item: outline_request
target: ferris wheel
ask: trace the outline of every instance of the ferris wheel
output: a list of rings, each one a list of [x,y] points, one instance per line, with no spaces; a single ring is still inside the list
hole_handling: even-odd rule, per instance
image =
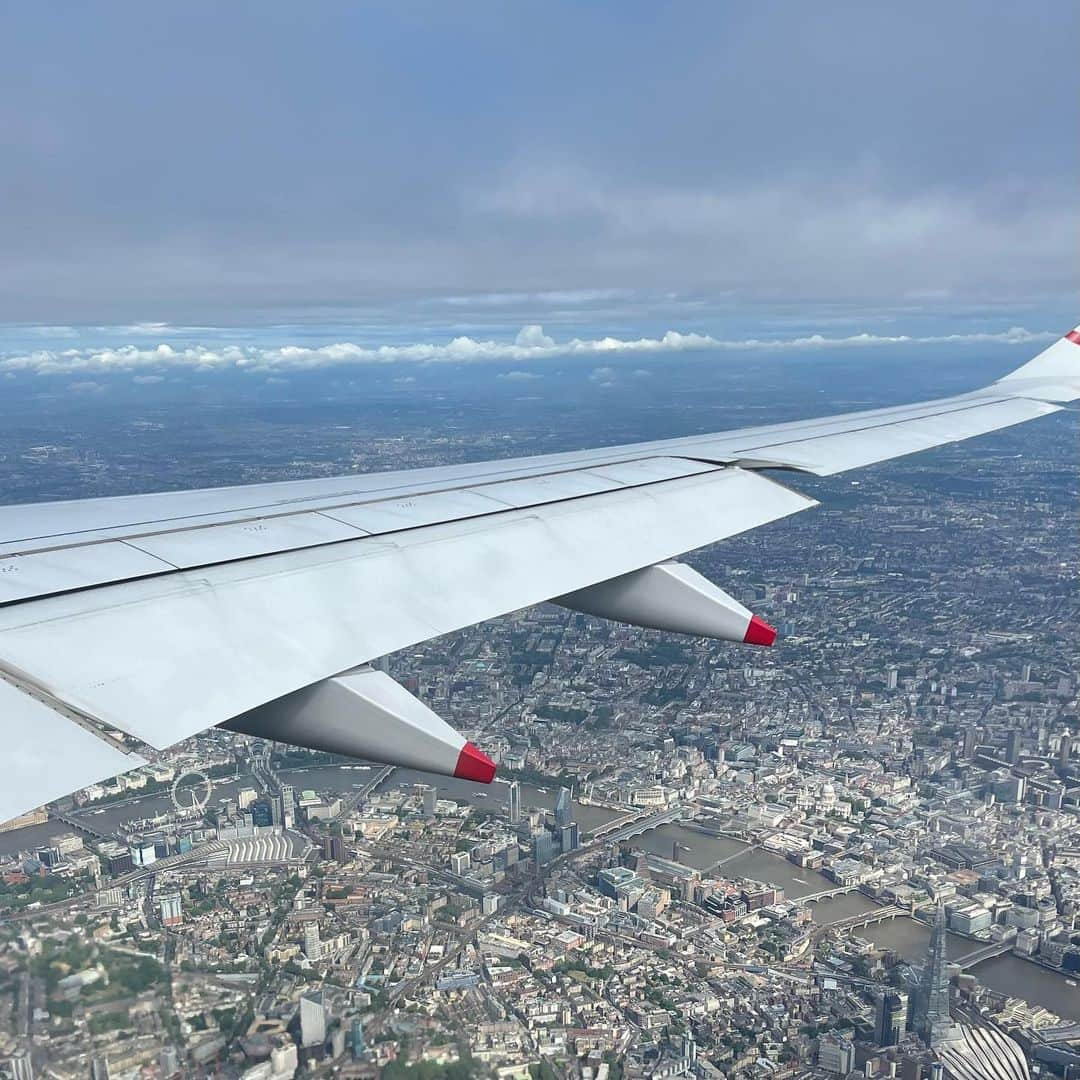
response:
[[[213,789],[212,780],[201,770],[189,770],[176,776],[171,789],[171,798],[176,809],[182,816],[201,816],[209,802]],[[193,776],[196,782],[182,788],[182,782]]]

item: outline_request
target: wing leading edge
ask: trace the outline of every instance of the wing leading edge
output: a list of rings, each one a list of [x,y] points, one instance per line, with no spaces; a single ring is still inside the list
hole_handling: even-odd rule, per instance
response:
[[[601,594],[590,587],[625,576],[632,586],[605,589],[603,603],[618,617],[656,626],[656,604],[678,611],[678,600],[654,594],[686,576],[669,570],[648,578],[650,614],[626,608],[644,594],[638,573],[688,551],[811,507],[815,502],[761,475],[760,468],[777,468],[827,475],[1041,417],[1080,397],[1080,329],[1066,336],[1012,374],[979,392],[913,405],[694,437],[467,466],[222,489],[0,508],[0,679],[0,723],[9,749],[28,763],[0,795],[0,820],[144,762],[131,748],[150,754],[237,716],[257,717],[260,708],[403,647],[545,600]],[[701,604],[721,604],[684,628],[738,640],[752,615],[721,591],[695,586]],[[66,763],[48,778],[42,735],[51,759]]]

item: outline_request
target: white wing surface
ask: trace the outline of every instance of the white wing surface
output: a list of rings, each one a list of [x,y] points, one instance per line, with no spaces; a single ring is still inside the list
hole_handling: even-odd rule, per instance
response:
[[[814,501],[761,474],[764,468],[826,475],[977,435],[1048,414],[1080,396],[1080,332],[1074,331],[1009,376],[981,391],[925,403],[716,434],[529,458],[403,472],[0,508],[0,725],[8,752],[28,765],[7,772],[0,794],[0,820],[142,762],[142,756],[244,714],[244,731],[258,730],[258,709],[395,650],[545,600],[572,597],[586,611],[620,596],[616,617],[625,618],[627,598],[648,595],[653,609],[678,610],[677,598],[654,595],[679,574],[656,574],[627,588],[590,592],[590,588],[813,506]],[[739,637],[751,614],[718,589],[694,594],[723,607],[716,636],[767,644],[753,628]],[[370,752],[371,732],[357,744]]]

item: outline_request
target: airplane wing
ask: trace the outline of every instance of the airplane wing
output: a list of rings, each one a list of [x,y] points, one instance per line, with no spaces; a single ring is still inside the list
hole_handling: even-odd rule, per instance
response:
[[[724,591],[675,561],[678,555],[809,508],[816,502],[763,474],[765,469],[828,475],[1035,419],[1080,398],[1080,333],[1077,329],[1004,379],[975,392],[924,403],[721,433],[514,460],[293,482],[0,508],[0,722],[8,766],[0,796],[0,821],[152,759],[155,753],[213,726],[484,780],[495,772],[489,759],[369,662],[396,650],[543,601],[641,625],[766,645],[776,634]]]

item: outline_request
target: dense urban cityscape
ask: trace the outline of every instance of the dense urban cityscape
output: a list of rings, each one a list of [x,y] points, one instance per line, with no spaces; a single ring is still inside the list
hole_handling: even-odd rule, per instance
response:
[[[491,787],[299,751],[219,730],[189,741],[149,765],[5,826],[0,836],[0,1068],[13,1077],[342,1076],[788,1077],[803,1074],[929,1077],[976,1059],[1058,1074],[1080,1061],[1080,724],[1077,713],[1075,422],[1072,416],[859,474],[857,480],[798,480],[821,508],[692,555],[690,562],[780,629],[778,647],[768,651],[640,630],[545,605],[389,657],[379,663],[498,762]],[[8,490],[59,493],[78,482],[105,492],[126,479],[78,441],[26,448],[11,440],[0,459]],[[522,447],[472,430],[433,445],[424,431],[365,443],[363,467],[402,466],[534,449],[527,431]],[[351,463],[336,444],[280,468],[315,471]]]

